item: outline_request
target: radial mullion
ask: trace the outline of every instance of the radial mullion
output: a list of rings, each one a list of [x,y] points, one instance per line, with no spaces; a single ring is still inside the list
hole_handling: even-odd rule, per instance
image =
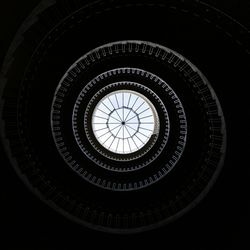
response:
[[[108,99],[114,109],[114,110],[117,114],[120,119],[122,119],[120,117],[118,112],[117,111],[117,110],[114,106],[112,102],[111,103],[109,96]],[[121,121],[123,120],[119,120]]]
[[[134,106],[139,98],[139,96],[138,96],[135,101],[133,105],[130,110],[125,119],[126,122],[127,118],[131,112]]]

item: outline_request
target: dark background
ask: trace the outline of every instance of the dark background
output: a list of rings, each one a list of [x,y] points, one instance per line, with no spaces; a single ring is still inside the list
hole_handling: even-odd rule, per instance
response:
[[[227,164],[224,168],[215,186],[204,200],[195,209],[173,224],[155,231],[131,236],[118,236],[95,232],[85,229],[69,221],[45,205],[32,194],[19,179],[5,157],[1,146],[0,157],[0,213],[1,217],[0,224],[0,249],[79,249],[100,247],[105,248],[116,248],[120,249],[149,247],[149,243],[154,248],[202,250],[211,249],[248,249],[249,227],[249,161],[239,167]],[[1,0],[0,5],[0,65],[2,62],[6,51],[18,28],[27,15],[37,4],[39,0],[10,0],[6,1]],[[250,0],[205,0],[234,18],[249,28],[250,24]]]

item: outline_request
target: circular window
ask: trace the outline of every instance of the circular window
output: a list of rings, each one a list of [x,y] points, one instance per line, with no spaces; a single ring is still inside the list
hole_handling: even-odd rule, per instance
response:
[[[138,151],[147,144],[153,134],[158,134],[159,127],[158,116],[154,106],[146,97],[135,91],[121,90],[110,93],[100,100],[94,110],[92,117],[92,127],[95,136],[98,142],[107,149],[114,153],[121,154],[129,154]]]

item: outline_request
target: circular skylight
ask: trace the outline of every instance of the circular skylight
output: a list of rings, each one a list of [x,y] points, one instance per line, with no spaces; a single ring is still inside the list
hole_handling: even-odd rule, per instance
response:
[[[157,113],[152,103],[143,95],[137,92],[129,90],[119,90],[111,93],[102,98],[96,106],[93,113],[92,120],[92,128],[97,141],[104,147],[113,153],[122,154],[127,154],[135,152],[139,150],[144,146],[145,146],[153,134],[157,133],[158,124],[156,124]]]

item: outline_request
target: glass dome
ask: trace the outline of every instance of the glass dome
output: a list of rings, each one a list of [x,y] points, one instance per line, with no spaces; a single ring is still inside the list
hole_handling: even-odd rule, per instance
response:
[[[104,147],[113,153],[122,154],[126,154],[133,153],[141,149],[149,140],[154,133],[157,133],[157,126],[156,122],[157,113],[152,103],[143,95],[137,92],[129,90],[121,90],[117,91],[114,91],[102,98],[96,106],[93,113],[92,120],[92,128],[97,141]]]

